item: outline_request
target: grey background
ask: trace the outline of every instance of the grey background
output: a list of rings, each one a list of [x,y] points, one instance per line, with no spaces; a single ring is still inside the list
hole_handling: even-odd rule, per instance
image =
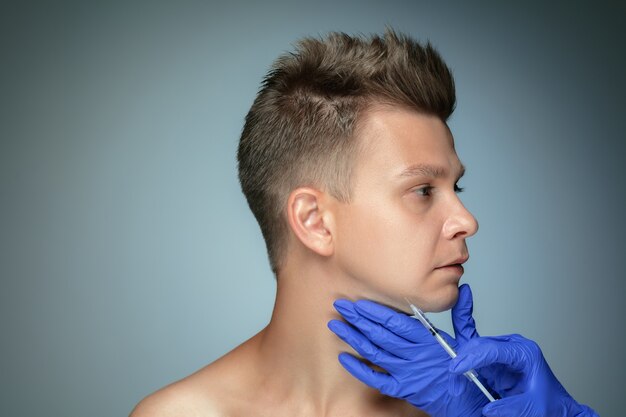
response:
[[[236,176],[235,151],[243,119],[272,60],[298,38],[334,30],[369,33],[383,31],[386,24],[423,40],[430,39],[455,71],[459,104],[451,122],[459,155],[468,168],[462,198],[480,222],[480,232],[468,242],[471,255],[463,280],[473,286],[479,330],[484,335],[520,333],[538,342],[556,375],[578,401],[592,405],[602,416],[619,416],[624,393],[624,256],[625,251],[624,96],[624,7],[611,3],[582,3],[501,5],[497,2],[436,4],[424,1],[311,1],[214,4],[174,2],[3,4],[0,10],[1,79],[0,122],[0,414],[6,416],[125,416],[143,396],[211,362],[262,328],[270,316],[275,288],[260,232],[240,192]],[[449,331],[449,313],[441,313],[434,320]]]

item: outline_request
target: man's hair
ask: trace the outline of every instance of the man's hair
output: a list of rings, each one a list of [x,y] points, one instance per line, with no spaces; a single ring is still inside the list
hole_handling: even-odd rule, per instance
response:
[[[364,111],[377,104],[387,104],[416,110],[421,113],[437,116],[445,123],[455,108],[455,90],[453,78],[449,69],[429,42],[424,46],[408,36],[387,29],[383,36],[353,37],[343,33],[333,32],[322,38],[303,38],[297,44],[294,52],[284,54],[277,59],[266,76],[247,116],[240,140],[237,154],[240,183],[249,205],[259,224],[266,244],[272,270],[277,276],[287,248],[288,226],[286,215],[286,202],[291,191],[301,186],[310,186],[326,191],[341,202],[349,202],[351,194],[351,171],[360,145],[356,139],[357,122]]]

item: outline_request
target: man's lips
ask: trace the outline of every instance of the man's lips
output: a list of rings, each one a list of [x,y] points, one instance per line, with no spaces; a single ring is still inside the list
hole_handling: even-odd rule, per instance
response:
[[[462,264],[466,262],[470,258],[468,257],[470,256],[466,255],[465,256],[461,256],[457,258],[449,263],[443,265],[436,268],[437,269],[449,267],[461,267],[462,269]]]

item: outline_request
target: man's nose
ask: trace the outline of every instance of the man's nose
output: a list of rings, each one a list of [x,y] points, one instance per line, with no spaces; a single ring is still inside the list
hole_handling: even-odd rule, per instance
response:
[[[446,238],[451,239],[458,238],[456,237],[468,238],[475,234],[478,230],[479,226],[475,217],[467,210],[458,197],[457,197],[454,207],[445,223],[443,232]]]

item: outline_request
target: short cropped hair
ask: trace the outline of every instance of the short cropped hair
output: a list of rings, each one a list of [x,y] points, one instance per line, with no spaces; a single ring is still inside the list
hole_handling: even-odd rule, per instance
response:
[[[451,72],[438,53],[428,41],[425,47],[410,37],[387,29],[384,35],[352,36],[335,31],[322,38],[305,37],[296,43],[295,51],[284,54],[277,59],[264,79],[254,102],[246,117],[238,148],[237,158],[240,184],[249,205],[260,226],[266,245],[272,270],[277,276],[285,256],[288,239],[288,224],[286,214],[286,203],[290,192],[301,186],[312,186],[327,192],[342,202],[349,202],[351,194],[351,173],[359,145],[356,139],[357,123],[366,110],[377,104],[388,104],[416,110],[420,113],[437,116],[445,123],[454,110],[456,100],[454,82]]]

